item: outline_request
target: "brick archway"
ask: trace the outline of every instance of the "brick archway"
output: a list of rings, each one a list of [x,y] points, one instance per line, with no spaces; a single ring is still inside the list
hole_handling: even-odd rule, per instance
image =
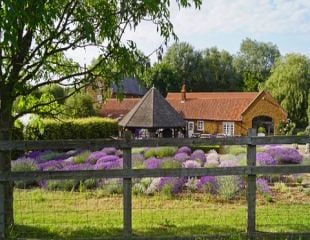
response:
[[[252,119],[252,128],[254,128],[258,130],[259,127],[264,127],[266,131],[266,135],[274,135],[274,123],[272,118],[268,116],[262,115],[258,116],[257,116]]]

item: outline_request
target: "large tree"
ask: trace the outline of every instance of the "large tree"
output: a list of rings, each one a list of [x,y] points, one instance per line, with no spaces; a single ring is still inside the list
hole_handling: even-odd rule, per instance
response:
[[[308,122],[307,117],[308,99],[310,92],[310,59],[304,55],[296,54],[288,54],[282,58],[277,61],[270,77],[266,82],[263,87],[268,91],[279,101],[282,106],[288,113],[290,119],[297,124],[297,127],[305,127]]]
[[[201,84],[200,88],[204,91],[235,91],[240,90],[241,84],[241,80],[239,76],[235,71],[233,64],[233,56],[228,52],[224,50],[219,51],[216,47],[212,47],[204,50],[203,53],[203,66],[202,70],[204,73],[204,80]]]
[[[104,78],[111,73],[111,68],[117,66],[118,72],[113,72],[113,79],[118,79],[120,75],[130,74],[134,71],[136,50],[136,44],[132,41],[123,42],[123,35],[129,29],[135,29],[141,21],[146,20],[153,22],[157,27],[160,35],[166,40],[171,36],[175,36],[170,18],[169,1],[103,0],[86,0],[82,1],[74,0],[25,0],[21,1],[7,0],[0,0],[0,7],[0,130],[0,140],[10,140],[12,126],[15,119],[26,113],[36,112],[41,105],[47,105],[52,101],[42,102],[36,100],[34,105],[29,105],[18,113],[12,114],[12,107],[15,100],[20,97],[27,96],[45,85],[56,84],[73,87],[80,90],[86,83],[90,83],[99,75]],[[66,52],[70,50],[87,48],[89,46],[97,47],[100,54],[100,60],[90,68],[85,68],[72,59],[67,57]],[[12,222],[12,187],[5,184],[4,191],[8,198],[5,204],[5,210],[9,216],[6,220],[6,225]],[[0,155],[0,171],[8,171],[10,167],[10,153],[2,153]],[[175,0],[180,7],[188,7],[192,4],[196,7],[200,6],[202,0]],[[100,66],[100,71],[95,70]]]
[[[265,82],[268,78],[270,76],[270,72],[277,58],[280,57],[280,53],[276,45],[270,43],[260,42],[247,38],[243,40],[240,46],[240,50],[234,60],[234,64],[236,71],[240,74],[243,79],[243,87],[245,91],[257,91],[259,84]]]
[[[180,85],[185,84],[189,91],[199,91],[198,83],[202,81],[203,77],[202,68],[202,56],[201,52],[194,50],[193,46],[187,43],[182,42],[180,43],[176,43],[171,46],[167,51],[163,58],[162,62],[171,66],[174,71],[178,73]]]

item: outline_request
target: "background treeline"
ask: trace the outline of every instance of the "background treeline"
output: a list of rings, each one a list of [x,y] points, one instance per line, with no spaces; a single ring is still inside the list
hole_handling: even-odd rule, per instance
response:
[[[241,42],[240,48],[237,54],[233,55],[224,50],[220,50],[216,47],[207,48],[203,50],[196,50],[190,44],[182,42],[174,44],[168,48],[161,61],[155,64],[146,70],[141,78],[142,82],[148,87],[153,85],[160,90],[164,96],[169,92],[179,92],[183,83],[186,84],[187,91],[199,92],[208,91],[212,92],[243,91],[255,91],[266,90],[276,98],[284,109],[288,112],[289,117],[298,128],[304,128],[309,124],[310,118],[310,58],[301,54],[293,53],[282,55],[277,46],[271,43],[260,42],[247,38]]]

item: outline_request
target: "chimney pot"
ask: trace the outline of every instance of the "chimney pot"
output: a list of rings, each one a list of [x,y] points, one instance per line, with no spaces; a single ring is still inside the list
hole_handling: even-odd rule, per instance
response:
[[[186,85],[184,84],[182,85],[181,94],[181,102],[185,102],[186,100]]]

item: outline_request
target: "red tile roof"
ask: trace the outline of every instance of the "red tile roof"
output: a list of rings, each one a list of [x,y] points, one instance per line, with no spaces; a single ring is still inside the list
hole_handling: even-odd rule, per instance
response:
[[[100,112],[103,117],[117,118],[121,118],[127,114],[136,104],[141,99],[139,98],[133,98],[123,99],[123,101],[120,101],[114,98],[107,100],[103,105]]]
[[[210,92],[197,92],[195,93],[186,93],[186,101],[181,102],[181,93],[168,93],[167,98],[168,102],[186,119],[218,120],[237,121],[242,121],[241,116],[242,114],[254,100],[258,97],[260,93],[256,92]]]

